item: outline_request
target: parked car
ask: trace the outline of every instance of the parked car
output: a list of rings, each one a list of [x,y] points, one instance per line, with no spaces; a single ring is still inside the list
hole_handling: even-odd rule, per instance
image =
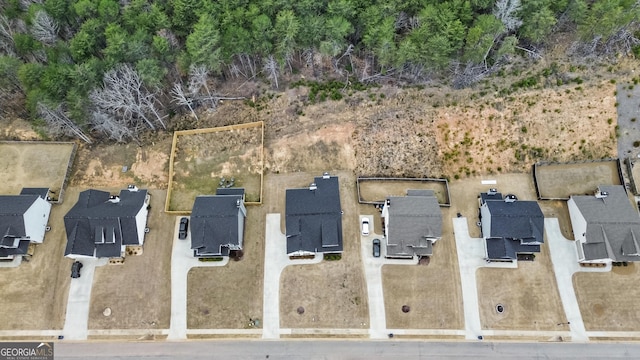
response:
[[[370,233],[370,226],[369,219],[367,218],[363,218],[362,221],[362,235],[364,236],[368,236]]]
[[[80,276],[80,271],[83,266],[82,262],[76,261],[72,264],[71,271],[71,278],[79,278]]]
[[[189,220],[187,217],[182,217],[180,221],[179,230],[179,239],[182,239],[180,240],[186,239],[187,235],[188,224]]]
[[[380,239],[374,239],[373,242],[373,256],[377,258],[378,257],[380,257],[381,251],[380,253],[381,247],[381,243]]]

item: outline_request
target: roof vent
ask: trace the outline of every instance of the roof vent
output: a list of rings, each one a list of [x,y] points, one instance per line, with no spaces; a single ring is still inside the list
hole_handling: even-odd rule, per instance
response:
[[[498,192],[496,188],[490,188],[487,192],[488,195],[496,195]]]
[[[595,195],[595,197],[599,199],[603,199],[607,197],[609,195],[608,192],[604,191],[602,191],[598,190]]]
[[[132,192],[137,192],[138,190],[138,189],[135,185],[131,185],[131,184],[127,186],[127,190],[131,191]]]
[[[330,177],[330,176],[329,172],[324,172],[323,175],[323,179],[329,179]]]
[[[241,199],[236,199],[236,207],[237,207],[239,208],[241,204]]]
[[[310,190],[312,191],[317,189],[317,187],[316,183],[311,183],[309,187],[309,191]]]
[[[518,200],[516,196],[512,194],[508,194],[505,198],[504,201],[508,203],[510,203],[514,202]]]

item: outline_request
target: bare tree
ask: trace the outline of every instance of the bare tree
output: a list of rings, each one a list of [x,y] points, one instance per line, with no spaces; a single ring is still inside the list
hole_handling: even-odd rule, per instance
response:
[[[187,94],[186,95],[181,83],[175,83],[173,88],[171,92],[172,96],[172,101],[182,106],[187,106],[191,112],[194,117],[198,120],[198,117],[195,112],[192,106],[193,98]]]
[[[494,7],[493,11],[493,15],[503,23],[507,32],[515,31],[517,29],[522,25],[522,20],[518,17],[518,13],[520,10],[521,5],[520,0],[497,0]]]
[[[33,21],[31,32],[35,39],[40,41],[48,45],[54,44],[58,37],[58,33],[59,27],[55,20],[51,17],[43,10],[38,10],[35,15]]]
[[[132,139],[138,143],[139,143],[137,136],[138,129],[130,129],[125,122],[119,121],[114,117],[99,110],[95,110],[91,113],[90,122],[93,130],[97,131],[105,135],[109,138],[118,142],[124,142],[128,139]]]
[[[13,56],[15,55],[14,30],[12,25],[10,21],[4,14],[0,14],[0,52],[3,52],[8,55]]]
[[[41,102],[38,102],[36,107],[38,113],[47,124],[49,132],[54,136],[65,135],[79,138],[87,143],[92,143],[91,139],[84,133],[80,127],[71,120],[60,105],[53,109]]]
[[[94,90],[90,93],[89,97],[97,107],[117,117],[123,118],[131,124],[136,129],[141,121],[150,129],[155,130],[158,124],[165,130],[166,126],[156,107],[157,100],[155,95],[146,89],[138,73],[128,65],[124,64],[117,67],[104,75],[102,88]]]
[[[275,60],[273,55],[269,55],[269,57],[264,60],[264,64],[263,69],[267,76],[275,86],[275,88],[278,88],[278,74],[279,74],[277,61]]]

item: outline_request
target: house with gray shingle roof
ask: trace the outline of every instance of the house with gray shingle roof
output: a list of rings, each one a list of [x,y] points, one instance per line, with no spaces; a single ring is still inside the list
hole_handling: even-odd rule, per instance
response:
[[[142,246],[144,242],[150,196],[146,190],[139,189],[134,186],[129,186],[128,189],[120,191],[119,195],[112,195],[108,192],[92,189],[81,192],[78,201],[64,217],[64,221],[67,238],[67,244],[65,250],[65,256],[72,258],[120,258],[125,256],[126,246]]]
[[[571,196],[567,203],[571,220],[578,257],[578,261],[585,263],[600,263],[640,261],[640,218],[632,205],[624,187],[619,185],[605,186],[601,185],[594,195]]]
[[[20,256],[27,255],[29,244],[32,243],[38,244],[44,241],[45,233],[48,228],[47,225],[51,208],[51,204],[47,201],[49,189],[43,188],[23,188],[20,195],[4,195],[0,196],[0,246],[0,259],[10,260]]]
[[[343,249],[342,226],[342,213],[340,198],[338,177],[325,173],[320,177],[315,177],[314,181],[308,188],[286,189],[286,203],[285,213],[287,248],[287,255],[292,256],[309,256],[318,253],[341,253]]]
[[[384,224],[386,243],[386,258],[410,258],[428,256],[432,256],[434,243],[442,237],[442,216],[439,204],[433,190],[407,190],[407,196],[392,196],[387,198],[382,210],[382,216]]]
[[[480,216],[482,233],[485,244],[485,253],[487,261],[516,261],[519,254],[531,254],[540,252],[540,246],[544,241],[544,216],[537,202],[519,200],[513,195],[508,195],[503,199],[502,194],[492,189],[485,194],[480,194]]]
[[[190,230],[191,238],[191,247],[194,251],[194,257],[209,258],[227,256],[234,251],[241,251],[243,247],[244,228],[247,211],[244,205],[244,188],[221,188],[216,190],[216,195],[200,196],[196,197],[192,210]]]

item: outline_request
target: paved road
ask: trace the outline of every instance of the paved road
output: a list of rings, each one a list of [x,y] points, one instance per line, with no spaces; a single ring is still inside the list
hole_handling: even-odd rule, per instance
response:
[[[206,267],[223,266],[227,265],[229,258],[225,256],[223,261],[211,262],[201,262],[196,258],[193,257],[193,251],[190,247],[191,245],[190,232],[188,232],[187,238],[183,240],[178,239],[178,233],[180,217],[176,217],[174,231],[171,264],[171,309],[170,328],[168,334],[168,340],[183,340],[187,338],[187,280],[189,270],[193,267]]]
[[[106,265],[109,259],[81,259],[83,266],[80,272],[81,276],[71,280],[67,303],[65,322],[62,333],[66,339],[75,340],[86,340],[88,333],[88,322],[91,294],[93,279],[96,267]]]
[[[640,344],[608,343],[589,343],[585,344],[563,343],[533,343],[449,342],[401,341],[394,340],[374,341],[270,341],[207,341],[142,343],[136,342],[113,343],[109,342],[55,343],[55,360],[66,360],[89,359],[95,360],[110,359],[208,359],[276,359],[280,360],[299,359],[334,359],[338,360],[375,359],[388,360],[405,359],[515,359],[519,360],[538,359],[635,359],[640,352]]]

